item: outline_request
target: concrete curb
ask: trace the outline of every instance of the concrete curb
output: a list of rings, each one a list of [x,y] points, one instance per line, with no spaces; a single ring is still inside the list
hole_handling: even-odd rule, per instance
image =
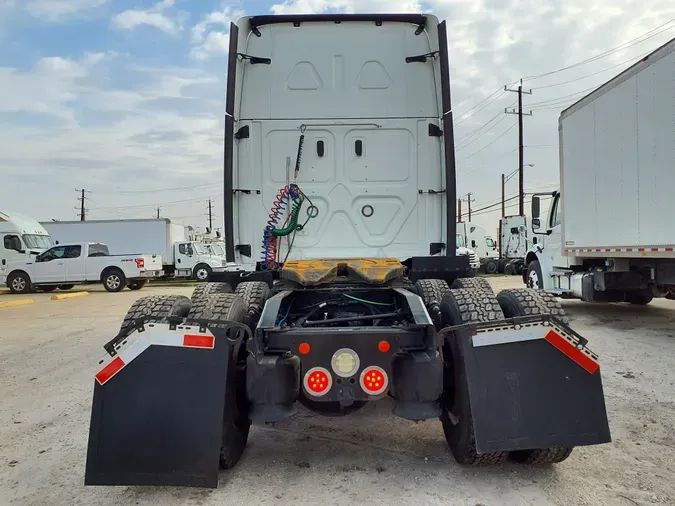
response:
[[[51,300],[61,300],[87,296],[89,295],[89,292],[83,291],[85,292],[77,292],[65,294],[60,294],[51,296]]]
[[[8,301],[4,302],[0,302],[0,308],[5,307],[21,306],[26,305],[32,304],[34,303],[33,299],[19,299],[17,300]]]

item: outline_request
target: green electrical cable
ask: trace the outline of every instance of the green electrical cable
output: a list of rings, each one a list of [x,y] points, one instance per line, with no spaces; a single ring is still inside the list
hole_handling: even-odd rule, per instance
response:
[[[286,236],[290,234],[295,231],[298,225],[298,219],[301,208],[302,207],[303,199],[298,198],[293,200],[293,205],[288,225],[281,229],[272,229],[271,234],[275,237],[281,237]]]
[[[342,295],[347,298],[360,302],[368,304],[384,306],[392,306],[396,304],[394,303],[384,303],[366,300],[344,293]]]

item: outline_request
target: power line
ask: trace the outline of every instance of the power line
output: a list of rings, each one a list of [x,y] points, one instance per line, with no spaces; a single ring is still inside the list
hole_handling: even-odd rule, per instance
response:
[[[164,207],[180,204],[186,203],[190,203],[202,201],[209,198],[216,199],[220,197],[219,195],[211,195],[213,196],[199,197],[190,199],[174,201],[159,203],[143,204],[123,206],[109,206],[96,208],[94,209],[101,210],[133,209],[154,208],[159,206]]]
[[[223,185],[223,180],[218,181],[195,185],[156,189],[142,190],[124,190],[112,191],[104,190],[108,194],[132,194],[145,193],[152,192],[152,193],[168,191],[178,191],[218,185]]]
[[[489,143],[484,146],[470,155],[459,161],[461,162],[467,160],[471,158],[484,150],[495,142],[502,137],[517,125],[517,122],[516,122]]]
[[[532,80],[561,72],[601,59],[614,53],[641,43],[662,33],[672,28],[672,26],[657,32],[660,29],[675,22],[675,18],[637,37],[599,54],[582,61],[552,71],[522,78],[525,80]]]

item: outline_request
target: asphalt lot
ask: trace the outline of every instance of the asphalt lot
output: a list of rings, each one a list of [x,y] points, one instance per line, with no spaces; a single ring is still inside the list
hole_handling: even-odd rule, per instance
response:
[[[508,464],[493,468],[463,468],[450,455],[438,421],[414,423],[393,417],[388,401],[370,405],[348,418],[327,418],[302,410],[297,417],[275,426],[253,426],[245,454],[236,470],[221,472],[218,490],[147,487],[83,487],[83,479],[92,390],[98,360],[104,356],[102,345],[115,334],[127,309],[137,297],[161,293],[190,295],[191,286],[150,285],[141,291],[110,294],[93,285],[87,297],[52,301],[49,294],[32,294],[32,305],[0,308],[0,504],[34,505],[181,504],[268,504],[479,505],[626,505],[675,504],[675,301],[657,300],[645,308],[620,304],[592,305],[574,301],[562,302],[576,330],[589,339],[591,349],[599,354],[613,439],[611,444],[576,449],[570,458],[558,466],[538,468]],[[494,288],[520,287],[517,277],[491,278]],[[0,295],[0,301],[26,297]]]

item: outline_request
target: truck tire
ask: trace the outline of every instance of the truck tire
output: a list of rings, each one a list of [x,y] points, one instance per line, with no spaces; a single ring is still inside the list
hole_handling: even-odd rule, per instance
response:
[[[197,264],[193,269],[193,279],[202,282],[208,282],[211,277],[212,272],[211,267],[206,264]]]
[[[559,463],[567,459],[572,454],[573,448],[571,447],[552,447],[552,448],[537,450],[524,450],[511,452],[511,459],[518,463],[525,464],[550,464]]]
[[[497,299],[506,318],[544,314],[550,314],[565,324],[569,324],[569,319],[557,298],[551,294],[541,291],[524,288],[522,289],[509,289],[503,290],[497,295]]]
[[[252,281],[250,282],[243,282],[238,284],[234,292],[235,294],[240,296],[243,300],[247,309],[248,314],[247,319],[247,324],[252,330],[256,327],[265,304],[270,295],[270,290],[269,285],[265,282]]]
[[[249,405],[246,394],[246,354],[244,345],[241,350],[233,352],[228,369],[228,375],[226,381],[225,407],[223,421],[223,435],[220,454],[220,468],[227,469],[234,467],[240,459],[246,446],[250,427],[249,410]],[[243,300],[239,295],[222,293],[205,296],[195,301],[188,314],[188,323],[191,318],[230,321],[246,323],[247,313]]]
[[[528,264],[525,279],[526,286],[531,289],[543,290],[543,278],[541,266],[539,261],[534,260]]]
[[[486,290],[490,292],[493,292],[492,288],[488,280],[484,278],[478,277],[474,277],[472,278],[457,278],[453,283],[451,287],[453,289],[469,289]]]
[[[130,281],[128,284],[128,288],[131,290],[139,290],[143,288],[147,283],[147,280],[136,280],[134,281]]]
[[[550,314],[567,325],[569,321],[560,303],[553,295],[538,290],[526,289],[508,289],[500,292],[497,297],[506,318],[543,314]],[[550,448],[523,450],[511,452],[511,458],[518,463],[531,464],[557,463],[563,461],[572,453],[573,447],[554,447]]]
[[[498,261],[498,273],[503,274],[505,273],[505,268],[506,264],[510,261],[506,258],[500,258]]]
[[[188,315],[191,305],[190,298],[179,295],[156,295],[138,298],[131,306],[123,320],[120,330],[120,334],[127,336],[131,333],[136,320],[145,319],[155,322],[167,322],[170,317],[177,317],[184,318]]]
[[[228,283],[222,282],[209,282],[205,283],[201,283],[194,288],[191,298],[194,301],[203,297],[211,294],[222,293],[232,293],[232,288]]]
[[[631,304],[638,305],[646,305],[650,303],[654,298],[652,294],[643,292],[626,292],[625,301]]]
[[[434,302],[439,305],[443,297],[450,289],[450,288],[446,281],[437,279],[422,279],[415,282],[414,286],[417,293],[422,299],[428,310]]]
[[[498,271],[498,262],[495,260],[489,260],[484,263],[484,264],[483,268],[485,273],[488,274],[496,274]]]
[[[444,407],[441,419],[446,440],[457,462],[464,465],[477,466],[494,465],[505,461],[508,457],[508,452],[498,452],[479,454],[476,450],[468,387],[463,361],[457,357],[447,342],[443,347],[444,363],[444,394],[443,403]],[[499,320],[505,318],[491,289],[452,289],[441,300],[441,312],[444,326],[450,326]]]
[[[12,294],[22,294],[31,293],[33,290],[33,286],[30,278],[27,273],[20,271],[11,273],[8,277],[6,283]]]
[[[126,280],[124,274],[120,269],[115,268],[111,268],[104,271],[101,278],[105,289],[109,292],[120,292],[125,288],[126,284]]]
[[[59,285],[58,288],[59,290],[66,291],[72,289],[76,285],[72,284],[66,284],[64,285]]]

